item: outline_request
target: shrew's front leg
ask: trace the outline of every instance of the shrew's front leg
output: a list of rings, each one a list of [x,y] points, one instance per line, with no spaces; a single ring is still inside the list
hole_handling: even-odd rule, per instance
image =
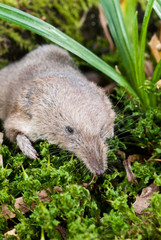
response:
[[[25,119],[18,114],[12,114],[11,116],[6,119],[4,123],[4,127],[6,135],[12,142],[16,142],[23,154],[32,159],[36,159],[38,155],[36,151],[33,147],[29,139],[26,135],[28,135],[25,133],[29,132],[29,120]]]

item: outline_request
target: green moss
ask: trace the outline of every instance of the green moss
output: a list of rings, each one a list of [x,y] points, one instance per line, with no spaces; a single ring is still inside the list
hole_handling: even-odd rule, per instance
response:
[[[83,41],[81,28],[83,23],[83,19],[90,8],[99,3],[94,0],[83,0],[79,1],[73,0],[65,0],[67,1],[59,0],[54,1],[50,0],[36,0],[32,1],[24,0],[17,1],[7,0],[3,0],[0,2],[20,9],[37,17],[42,19],[58,28],[79,42]],[[26,52],[33,49],[39,44],[45,43],[45,40],[38,36],[14,24],[12,24],[2,20],[0,20],[0,45],[1,59],[0,68],[7,64],[6,63],[20,58]]]
[[[138,181],[137,186],[127,182],[125,171],[119,167],[113,169],[110,174],[105,174],[103,178],[97,178],[88,190],[78,183],[90,182],[91,176],[83,173],[85,169],[79,169],[75,172],[76,166],[79,162],[76,158],[68,156],[65,151],[59,150],[57,154],[52,154],[57,148],[51,147],[47,142],[43,142],[35,145],[40,157],[39,159],[31,160],[15,151],[11,153],[7,147],[3,145],[0,151],[3,155],[6,168],[1,170],[0,189],[0,202],[7,204],[12,211],[16,212],[16,216],[17,222],[14,221],[12,225],[16,228],[21,239],[41,239],[42,233],[49,239],[63,239],[57,229],[57,225],[62,226],[68,239],[85,239],[89,240],[100,239],[159,239],[160,224],[160,207],[161,201],[160,194],[157,193],[153,196],[150,216],[143,215],[139,219],[135,214],[132,204],[137,194],[154,179],[159,185],[161,167],[155,162],[149,162],[142,164],[135,162],[133,165],[133,170]],[[12,200],[21,195],[31,211],[26,214],[18,213],[14,208]],[[41,202],[38,198],[37,192],[48,188],[52,191],[48,192],[51,202]],[[4,218],[0,218],[1,224],[1,237],[7,229],[8,223]],[[63,193],[53,192],[54,186],[62,186]],[[36,208],[31,207],[34,200],[37,204]],[[118,138],[115,142],[117,147],[119,140]]]
[[[136,100],[131,101],[121,88],[118,88],[112,98],[115,107],[117,112],[116,125],[116,136],[108,141],[109,146],[109,168],[103,177],[97,178],[97,176],[91,186],[87,189],[83,187],[83,183],[89,183],[93,176],[88,172],[85,167],[76,157],[45,142],[41,142],[34,145],[39,154],[39,158],[35,160],[31,160],[21,154],[20,150],[15,145],[4,142],[0,151],[3,156],[4,165],[4,169],[0,168],[0,203],[8,206],[10,210],[16,214],[15,220],[7,220],[3,217],[0,217],[0,239],[4,239],[4,233],[12,228],[16,228],[20,239],[56,239],[64,239],[58,230],[58,226],[62,227],[66,235],[67,239],[72,240],[103,240],[148,239],[160,239],[161,227],[161,213],[160,209],[161,201],[161,194],[155,193],[151,201],[151,208],[147,210],[150,212],[138,217],[135,213],[132,205],[136,199],[136,195],[140,193],[142,189],[154,181],[159,186],[161,186],[161,166],[159,162],[151,160],[161,157],[161,124],[160,120],[161,116],[161,109],[150,109],[144,113]],[[81,41],[80,20],[83,14],[94,2],[93,0],[89,1],[60,1],[27,1],[11,1],[7,0],[2,2],[28,11],[34,15],[40,17],[45,17],[47,21],[58,26],[65,32]],[[3,59],[8,59],[7,50],[15,52],[18,48],[18,53],[32,49],[42,40],[31,33],[11,24],[5,22],[1,22],[0,29],[2,38],[0,44]],[[122,150],[127,157],[132,154],[138,154],[145,155],[141,163],[135,161],[132,165],[132,169],[138,181],[137,185],[128,182],[122,162],[122,157],[118,154],[118,150]],[[23,196],[23,200],[27,205],[30,211],[25,214],[16,210],[14,206],[14,201],[18,196]],[[37,192],[44,189],[49,189],[48,194],[51,200],[50,202],[40,202]],[[117,53],[115,57],[103,56],[112,63],[117,61]],[[60,193],[53,191],[55,186],[61,187],[63,191]],[[33,201],[37,204],[35,208],[32,207]],[[14,239],[14,237],[9,237],[6,239]],[[101,42],[105,47],[105,41]]]

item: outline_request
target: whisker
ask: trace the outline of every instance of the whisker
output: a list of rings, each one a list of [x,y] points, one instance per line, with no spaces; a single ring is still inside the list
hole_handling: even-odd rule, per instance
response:
[[[116,122],[114,125],[114,127],[118,126],[119,124],[123,122],[124,124],[125,122],[125,120],[129,119],[133,119],[137,117],[135,116],[126,116],[128,117],[123,117],[123,118],[118,121],[120,122]],[[137,118],[135,121],[137,121],[139,119]]]
[[[125,89],[122,95],[117,103],[114,107],[114,110],[116,108],[122,99],[125,94],[126,90],[125,92]]]

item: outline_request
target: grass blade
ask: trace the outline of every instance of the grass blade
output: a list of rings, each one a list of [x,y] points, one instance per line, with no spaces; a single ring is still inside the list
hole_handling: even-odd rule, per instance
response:
[[[124,18],[126,25],[128,34],[132,42],[133,42],[133,22],[134,24],[133,18],[134,20],[137,5],[137,1],[139,0],[129,0],[131,1],[127,0],[129,1],[122,1],[121,4],[122,5],[123,3],[124,7],[125,8],[121,7],[121,8],[123,11]]]
[[[154,84],[158,82],[161,76],[161,59],[156,66],[154,71],[153,76],[151,80]]]
[[[131,44],[130,39],[127,33],[127,32],[119,2],[118,0],[100,0],[100,2],[102,6],[109,25],[110,31],[120,54],[128,79],[129,82],[132,87],[135,88],[135,81],[132,80],[135,78],[134,65],[133,50]]]
[[[149,0],[145,11],[143,21],[141,30],[140,45],[140,51],[138,60],[139,62],[139,66],[138,64],[139,70],[139,86],[143,86],[145,82],[145,52],[146,42],[147,30],[150,17],[154,1],[155,0]],[[151,98],[155,98],[155,96],[154,94],[152,95],[145,93],[147,92],[141,91],[141,98],[144,99],[144,103],[145,103],[147,107],[150,106],[150,102],[153,102],[149,99]]]
[[[153,8],[157,14],[160,19],[161,19],[161,0],[155,0],[154,3]]]
[[[141,30],[140,45],[140,54],[139,59],[140,77],[141,75],[140,80],[140,85],[142,85],[144,83],[145,79],[145,72],[144,67],[145,69],[144,64],[145,54],[146,38],[148,25],[152,9],[154,1],[155,0],[149,0],[146,8],[144,16]]]
[[[145,13],[143,21],[140,42],[138,36],[138,27],[137,16],[136,14],[133,26],[133,47],[132,47],[129,36],[128,36],[126,28],[122,14],[119,1],[117,0],[100,0],[105,13],[105,15],[109,24],[110,31],[117,47],[121,57],[121,59],[124,65],[125,71],[127,76],[127,80],[131,86],[137,93],[142,104],[145,109],[149,108],[152,99],[157,97],[153,94],[149,94],[145,89],[145,69],[144,65],[145,53],[146,40],[147,30],[148,24],[154,1],[155,0],[149,0]]]
[[[138,14],[137,11],[134,18],[133,29],[133,45],[134,59],[135,73],[137,84],[138,86],[139,84],[139,74],[138,70],[139,66],[138,68],[139,49],[139,43],[138,28],[138,21],[137,16],[138,18]]]
[[[135,96],[137,95],[128,82],[126,82],[125,78],[119,74],[109,65],[95,55],[90,51],[74,40],[51,25],[29,14],[22,11],[1,3],[0,4],[0,18],[9,21],[25,28],[40,35],[57,44],[73,53],[81,58],[102,72],[111,78],[119,84],[124,87],[132,94]]]

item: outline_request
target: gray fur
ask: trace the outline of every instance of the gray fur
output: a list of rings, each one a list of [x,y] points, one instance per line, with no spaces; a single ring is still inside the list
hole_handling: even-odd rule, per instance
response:
[[[68,53],[64,50],[53,45],[44,45],[29,53],[21,60],[4,68],[0,72],[0,117],[4,122],[4,127],[7,137],[12,141],[16,141],[22,152],[31,158],[37,158],[36,152],[32,146],[30,141],[34,142],[38,140],[48,140],[49,143],[58,145],[63,148],[75,153],[78,157],[82,159],[86,165],[94,174],[99,175],[105,171],[107,163],[107,147],[105,140],[113,135],[113,126],[115,115],[110,102],[103,91],[93,83],[87,81],[85,77],[79,72]],[[72,135],[65,129],[69,125],[74,131]]]

